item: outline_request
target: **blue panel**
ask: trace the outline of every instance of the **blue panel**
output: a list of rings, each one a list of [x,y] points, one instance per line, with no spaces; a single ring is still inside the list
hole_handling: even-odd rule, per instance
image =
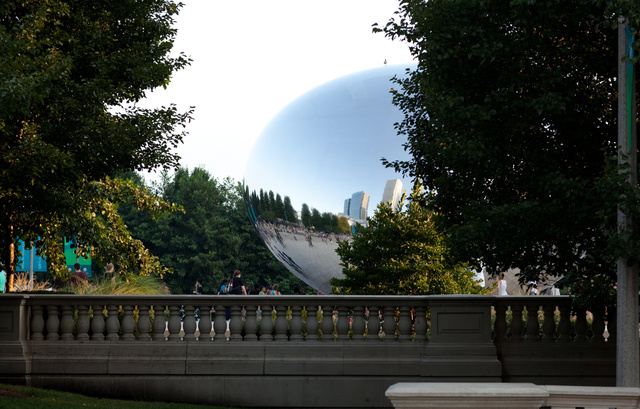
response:
[[[18,247],[22,255],[17,261],[16,270],[23,272],[31,270],[31,253],[34,252],[33,259],[33,271],[37,271],[42,272],[47,271],[46,259],[34,253],[38,251],[35,247],[31,250],[25,249],[25,243],[20,239]]]

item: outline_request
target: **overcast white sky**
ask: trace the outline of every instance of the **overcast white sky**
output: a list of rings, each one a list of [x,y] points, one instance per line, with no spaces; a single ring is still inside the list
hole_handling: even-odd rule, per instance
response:
[[[233,177],[237,182],[242,180],[245,165],[251,146],[267,123],[286,105],[305,92],[330,80],[362,70],[382,66],[386,59],[390,65],[411,62],[406,44],[389,40],[382,34],[373,34],[371,25],[376,22],[383,26],[398,8],[397,0],[327,0],[319,1],[297,0],[251,0],[237,1],[183,0],[185,5],[177,19],[178,33],[174,49],[185,53],[193,59],[192,65],[176,73],[168,89],[151,92],[145,105],[159,106],[174,103],[182,110],[195,105],[195,120],[186,128],[190,134],[178,150],[182,158],[181,164],[192,169],[197,166],[205,168],[216,178]]]

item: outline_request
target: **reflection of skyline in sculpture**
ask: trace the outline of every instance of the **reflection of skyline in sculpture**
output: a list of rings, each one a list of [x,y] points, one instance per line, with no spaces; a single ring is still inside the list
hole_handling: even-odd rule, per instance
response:
[[[390,80],[393,76],[403,77],[408,66],[396,65],[367,70],[342,77],[320,86],[302,95],[287,106],[265,127],[251,151],[245,172],[245,182],[251,191],[263,190],[290,197],[294,209],[300,214],[302,203],[321,212],[338,213],[343,211],[345,198],[349,198],[356,191],[366,191],[376,205],[383,195],[384,183],[390,179],[402,179],[405,186],[411,185],[411,181],[395,172],[394,168],[385,168],[380,161],[383,157],[389,160],[408,160],[409,156],[402,146],[406,138],[397,135],[393,124],[402,120],[402,112],[393,105],[390,90],[394,85]]]
[[[399,202],[402,195],[402,181],[398,179],[387,180],[383,194],[382,203],[390,203],[392,211],[396,211]]]
[[[369,197],[377,204],[382,200],[386,180],[402,178],[393,168],[385,168],[380,161],[384,157],[391,161],[410,159],[403,147],[404,137],[397,135],[393,124],[402,120],[402,112],[393,105],[390,91],[394,84],[390,80],[393,76],[403,77],[408,66],[386,66],[342,77],[309,91],[284,108],[262,132],[251,152],[245,174],[245,182],[250,192],[262,190],[289,197],[293,207],[300,214],[303,202],[322,213],[356,212],[359,220],[366,218]],[[335,251],[339,240],[350,240],[350,235],[338,235],[309,230],[305,227],[284,222],[276,223],[254,220],[267,246],[274,255],[288,270],[311,286],[324,293],[331,293],[330,279],[342,276],[341,260]],[[411,184],[410,179],[402,179],[407,186]],[[354,198],[354,192],[362,194]]]
[[[349,213],[348,213],[350,218],[356,220],[365,220],[367,217],[367,212],[370,195],[363,191],[353,193],[353,194],[350,200]]]

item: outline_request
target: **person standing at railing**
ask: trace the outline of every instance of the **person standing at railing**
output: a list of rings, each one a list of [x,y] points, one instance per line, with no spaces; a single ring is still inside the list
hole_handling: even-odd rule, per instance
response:
[[[241,271],[239,270],[235,270],[234,272],[234,276],[231,283],[231,289],[230,294],[233,295],[247,295],[246,289],[244,286],[243,280],[241,278]]]
[[[6,287],[6,280],[7,276],[3,265],[0,261],[0,293],[5,293]]]
[[[203,288],[202,279],[197,279],[196,283],[195,284],[195,291],[194,289],[193,293],[199,295],[203,295]]]
[[[228,293],[228,280],[224,278],[220,285],[218,291],[218,295],[227,295]]]
[[[501,273],[500,275],[500,279],[498,285],[499,294],[500,296],[504,296],[508,295],[507,290],[507,284],[504,273]]]

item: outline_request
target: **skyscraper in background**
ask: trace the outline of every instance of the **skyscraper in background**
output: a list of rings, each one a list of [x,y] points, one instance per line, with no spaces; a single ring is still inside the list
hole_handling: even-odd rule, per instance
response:
[[[387,181],[384,190],[382,198],[382,203],[387,203],[391,202],[391,208],[395,212],[399,202],[402,194],[402,183],[400,179],[392,179]]]
[[[357,220],[362,220],[366,219],[367,215],[367,211],[369,199],[369,195],[364,191],[360,191],[353,194],[350,200],[349,213],[349,218]]]
[[[350,198],[346,198],[344,202],[344,209],[343,214],[348,216],[349,214],[349,212],[351,200]]]

